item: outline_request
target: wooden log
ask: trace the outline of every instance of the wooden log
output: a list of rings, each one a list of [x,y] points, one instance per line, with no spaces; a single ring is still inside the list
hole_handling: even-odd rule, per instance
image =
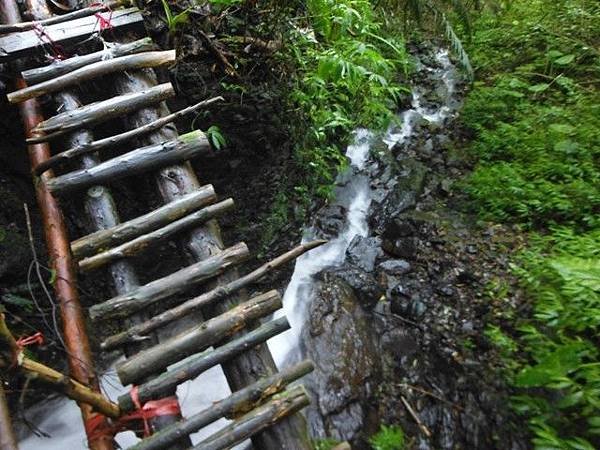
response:
[[[203,261],[194,264],[167,276],[149,283],[134,290],[127,294],[115,297],[105,302],[91,307],[89,311],[92,319],[104,319],[124,317],[145,308],[162,299],[184,292],[205,281],[220,274],[229,267],[245,260],[249,255],[249,251],[245,243],[239,243]]]
[[[152,122],[125,132],[96,141],[90,142],[83,145],[71,148],[65,151],[53,156],[43,163],[35,167],[34,174],[38,176],[59,164],[80,156],[106,149],[142,136],[157,130],[183,116],[218,101],[224,101],[223,97],[220,96],[200,102],[176,112],[160,118]]]
[[[212,185],[206,185],[193,192],[162,206],[157,209],[129,221],[117,224],[108,228],[100,230],[71,242],[71,248],[73,255],[76,260],[92,255],[101,249],[112,247],[164,226],[171,222],[199,209],[208,204],[214,202],[217,198]]]
[[[287,385],[312,371],[314,366],[311,361],[305,360],[268,377],[263,378],[221,400],[214,403],[208,408],[164,429],[133,446],[128,450],[163,450],[183,436],[193,433],[223,417],[235,416],[253,409],[256,404],[261,402],[284,389]]]
[[[200,155],[209,153],[211,149],[210,143],[204,133],[198,130],[180,136],[176,140],[137,149],[106,161],[92,168],[75,171],[53,178],[47,182],[48,187],[53,194],[63,194],[138,174],[192,159]]]
[[[134,342],[140,340],[146,334],[158,328],[183,317],[201,308],[208,306],[229,296],[266,275],[286,263],[293,260],[306,252],[327,242],[323,240],[318,240],[299,245],[290,251],[262,265],[258,268],[244,276],[217,287],[197,297],[193,298],[146,321],[132,327],[125,331],[112,336],[101,343],[102,349],[107,350],[123,345],[128,342]]]
[[[171,83],[165,83],[143,91],[119,96],[106,100],[86,105],[72,111],[66,111],[39,123],[33,130],[38,135],[25,141],[30,144],[48,141],[76,129],[94,125],[117,117],[121,117],[138,109],[158,103],[176,95]]]
[[[3,383],[0,380],[0,450],[18,450],[18,446],[16,436],[13,429],[10,411],[8,405],[7,399],[5,395]]]
[[[64,60],[58,60],[49,65],[23,71],[21,75],[25,81],[29,86],[61,76],[87,65],[101,61],[132,54],[155,50],[155,46],[150,37],[148,37],[128,43],[115,43],[105,42],[107,48],[93,53],[78,56],[74,56]]]
[[[96,269],[117,260],[133,256],[150,246],[155,245],[166,239],[171,237],[175,234],[203,223],[210,219],[223,214],[233,208],[234,204],[233,199],[227,199],[216,204],[208,206],[200,210],[190,214],[159,229],[96,255],[83,259],[78,263],[80,271],[87,271]]]
[[[273,312],[281,307],[281,297],[275,289],[264,294],[259,295],[204,323],[190,327],[185,331],[158,345],[141,352],[117,366],[117,373],[123,385],[137,382],[147,375],[164,369],[168,366],[198,352],[202,351],[248,325],[248,324]]]
[[[242,442],[253,435],[302,409],[311,402],[308,395],[302,386],[297,386],[278,395],[263,405],[251,411],[204,440],[193,447],[192,450],[218,450],[230,448],[234,445]]]
[[[168,371],[139,385],[138,390],[138,396],[141,403],[162,397],[167,393],[172,392],[178,385],[195,378],[207,370],[230,359],[235,356],[291,328],[285,316],[266,323],[248,333],[212,350],[208,350],[187,360]],[[129,393],[118,397],[119,407],[124,411],[130,411],[136,408],[134,403]]]
[[[0,62],[4,62],[35,54],[43,54],[45,45],[39,45],[49,42],[64,45],[74,41],[87,38],[93,33],[99,30],[99,19],[92,15],[72,20],[68,22],[52,24],[44,27],[44,40],[41,39],[36,29],[0,36]],[[141,28],[143,24],[143,18],[138,8],[128,8],[111,12],[111,29],[115,32],[119,32]]]
[[[54,16],[49,18],[38,21],[21,22],[12,24],[6,24],[0,25],[0,34],[4,34],[16,32],[21,32],[33,29],[37,27],[44,27],[55,24],[67,22],[71,20],[96,14],[96,13],[116,8],[127,2],[123,3],[118,1],[110,1],[105,3],[95,5],[79,9],[66,14]]]
[[[18,103],[23,101],[59,91],[74,85],[113,73],[135,69],[157,67],[171,63],[176,60],[176,50],[170,50],[168,51],[156,51],[133,54],[107,60],[98,61],[58,77],[10,93],[6,96],[10,103]]]

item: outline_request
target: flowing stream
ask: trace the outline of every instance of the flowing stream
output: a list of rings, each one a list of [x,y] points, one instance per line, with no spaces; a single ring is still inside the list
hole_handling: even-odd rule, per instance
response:
[[[356,236],[366,237],[369,233],[368,220],[369,208],[373,199],[373,193],[367,168],[372,147],[378,138],[372,131],[358,128],[354,133],[354,143],[347,148],[346,154],[351,166],[337,178],[335,191],[336,203],[346,210],[345,223],[339,235],[326,244],[299,258],[296,263],[293,275],[284,295],[284,307],[280,314],[286,314],[292,327],[289,331],[270,340],[268,344],[279,367],[302,356],[300,337],[306,318],[307,310],[315,293],[315,275],[326,268],[340,265],[344,262],[349,245]],[[390,148],[402,144],[413,136],[416,124],[422,120],[440,124],[457,109],[451,100],[455,89],[454,68],[445,50],[440,50],[435,54],[436,67],[424,67],[428,71],[437,72],[441,81],[434,89],[441,89],[439,96],[442,101],[430,106],[424,99],[429,86],[413,86],[411,108],[399,114],[398,126],[390,128],[382,139]],[[36,450],[42,447],[48,450],[85,449],[85,435],[77,406],[74,402],[64,399],[54,399],[32,407],[25,414],[48,438],[32,434],[22,439],[19,445],[22,450]],[[215,401],[227,396],[230,392],[221,368],[216,366],[194,380],[179,387],[177,393],[181,403],[183,416],[187,416],[209,407]],[[127,391],[118,381],[115,373],[111,371],[102,376],[102,385],[106,394],[113,399]],[[227,421],[223,419],[191,437],[194,443],[222,427]],[[124,449],[138,441],[132,432],[117,434],[117,441]],[[317,228],[308,228],[305,233],[304,241],[313,240],[318,234]]]

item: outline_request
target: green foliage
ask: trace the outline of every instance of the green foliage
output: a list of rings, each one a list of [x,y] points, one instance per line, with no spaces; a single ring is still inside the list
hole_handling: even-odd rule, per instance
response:
[[[398,426],[390,426],[382,425],[379,431],[368,440],[373,450],[401,450],[405,448],[405,436],[403,430]]]
[[[330,450],[334,448],[335,446],[339,444],[339,441],[329,438],[324,439],[318,440],[313,443],[314,450]]]
[[[215,125],[211,125],[205,133],[209,141],[214,148],[214,149],[219,150],[226,146],[226,140],[221,131],[219,127]]]
[[[529,247],[517,257],[513,268],[532,303],[529,309],[503,316],[516,318],[513,326],[489,324],[485,335],[499,348],[518,393],[514,398],[514,408],[528,419],[535,448],[586,450],[600,447],[600,354],[597,337],[600,325],[600,132],[600,100],[596,84],[600,71],[597,30],[600,23],[600,7],[597,2],[568,0],[557,2],[547,0],[523,1],[504,3],[497,14],[485,13],[474,24],[474,34],[470,52],[481,80],[469,96],[464,109],[463,120],[476,136],[469,150],[479,163],[463,186],[484,219],[517,222],[531,231]]]
[[[174,14],[167,0],[162,0],[162,3],[168,28],[170,33],[174,33],[182,25],[188,22],[189,18],[189,8],[179,13]]]
[[[288,39],[293,43],[290,52],[298,69],[295,86],[291,92],[290,100],[304,118],[296,134],[300,139],[297,149],[299,165],[308,169],[306,184],[310,192],[325,197],[330,195],[335,173],[346,163],[342,149],[347,142],[351,131],[358,126],[385,128],[392,118],[402,90],[396,80],[398,73],[406,70],[408,58],[404,50],[404,45],[398,36],[381,34],[381,26],[376,9],[367,0],[311,0],[306,3],[307,21],[304,28],[296,28]]]

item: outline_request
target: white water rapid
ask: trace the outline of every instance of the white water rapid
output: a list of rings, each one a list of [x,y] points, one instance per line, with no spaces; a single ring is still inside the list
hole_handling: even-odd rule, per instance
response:
[[[339,176],[336,185],[336,201],[346,209],[345,225],[339,235],[328,243],[304,255],[297,260],[292,278],[284,296],[284,307],[281,314],[286,314],[292,327],[289,331],[270,340],[268,344],[279,367],[287,360],[299,356],[299,338],[306,319],[306,312],[314,294],[314,276],[324,268],[340,265],[344,262],[347,249],[354,236],[368,236],[369,230],[367,222],[368,212],[372,199],[369,177],[365,169],[368,162],[372,145],[377,137],[369,130],[359,129],[354,132],[354,143],[348,147],[346,154],[350,162],[348,170]],[[26,411],[27,418],[50,437],[40,437],[32,434],[19,442],[20,450],[74,450],[86,448],[85,436],[78,408],[74,402],[64,399],[40,403]],[[452,65],[445,50],[440,50],[436,55],[438,67],[424,69],[438,72],[443,82],[438,88],[443,90],[439,96],[442,100],[440,105],[425,105],[425,91],[431,87],[413,86],[412,108],[399,114],[399,126],[390,128],[382,139],[390,148],[409,140],[413,134],[417,123],[422,120],[440,124],[456,109],[450,104],[455,87]],[[187,416],[209,407],[215,401],[226,397],[230,392],[221,368],[216,366],[194,380],[179,387],[177,393],[181,403],[183,415]],[[107,395],[112,399],[127,391],[118,381],[113,371],[102,376],[102,385]],[[194,443],[220,428],[227,422],[223,419],[191,437]],[[117,441],[124,449],[138,441],[132,432],[117,434]],[[313,240],[316,230],[307,229],[303,240]]]

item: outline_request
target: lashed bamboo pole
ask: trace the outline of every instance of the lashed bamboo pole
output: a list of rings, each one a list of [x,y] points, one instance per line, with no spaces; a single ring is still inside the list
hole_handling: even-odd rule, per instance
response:
[[[137,390],[139,401],[144,402],[158,398],[172,391],[181,383],[195,378],[209,369],[228,360],[241,353],[260,344],[290,328],[287,318],[282,317],[266,323],[251,331],[227,343],[212,350],[208,350],[196,356],[192,357],[168,371],[139,385]],[[129,393],[119,396],[118,401],[120,408],[125,411],[132,411],[136,407]]]
[[[114,1],[110,1],[105,3],[87,7],[61,15],[38,21],[21,22],[13,24],[8,24],[0,25],[0,34],[4,34],[9,33],[25,31],[33,29],[37,27],[43,27],[55,24],[67,22],[71,20],[92,15],[110,9],[127,4],[127,2]]]
[[[107,319],[127,316],[149,306],[162,299],[185,292],[205,281],[220,274],[228,268],[245,260],[249,255],[249,251],[245,243],[239,243],[203,261],[193,264],[178,271],[133,290],[126,294],[115,297],[109,300],[91,307],[89,312],[92,319]]]
[[[122,56],[154,50],[155,46],[150,38],[146,37],[129,43],[122,44],[108,42],[104,44],[108,47],[103,50],[84,55],[76,56],[63,60],[55,61],[52,64],[23,71],[22,76],[26,83],[31,86],[38,83],[58,77],[73,71],[89,64]]]
[[[178,233],[191,228],[218,216],[228,211],[233,208],[234,204],[233,199],[227,199],[216,204],[208,206],[152,232],[93,256],[83,259],[78,263],[80,271],[86,271],[96,269],[117,260],[133,256],[150,247],[156,245]]]
[[[0,450],[18,450],[18,446],[16,436],[13,429],[11,417],[2,381],[0,379]]]
[[[216,196],[212,184],[201,187],[196,191],[164,205],[148,213],[128,221],[95,232],[71,242],[71,248],[74,258],[79,259],[94,254],[101,249],[115,246],[149,232],[153,231],[185,216],[216,200]]]
[[[140,148],[101,163],[94,167],[71,172],[54,178],[48,181],[48,187],[54,194],[62,194],[149,171],[194,158],[200,155],[209,153],[211,148],[205,134],[198,130],[180,136],[177,140]]]
[[[115,418],[120,415],[120,410],[117,404],[111,402],[97,392],[92,391],[90,388],[67,376],[43,364],[37,362],[27,357],[17,343],[6,324],[4,314],[0,313],[0,369],[6,372],[17,370],[29,376],[48,384],[54,389],[65,394],[68,397],[78,402],[85,403],[92,406],[96,410],[108,416]]]
[[[43,164],[41,164],[34,169],[34,173],[38,176],[45,171],[71,159],[121,144],[149,133],[157,130],[183,116],[189,114],[218,101],[222,101],[224,98],[219,96],[200,102],[164,117],[162,117],[143,126],[112,136],[80,146],[71,148],[65,151],[51,157]]]
[[[176,50],[170,50],[168,51],[156,51],[132,54],[108,60],[104,60],[93,63],[58,77],[10,93],[6,96],[10,103],[17,103],[44,95],[56,92],[75,85],[106,75],[117,72],[142,68],[157,67],[171,63],[176,60]]]
[[[284,418],[298,411],[306,406],[310,403],[310,399],[302,386],[298,386],[289,390],[283,392],[263,405],[249,412],[233,422],[218,432],[210,436],[192,448],[192,450],[218,450],[230,448],[234,445],[243,441],[257,432],[273,425]]]
[[[44,183],[36,183],[36,194],[41,213],[51,267],[56,275],[54,287],[61,314],[64,335],[71,375],[81,383],[89,386],[99,392],[98,380],[95,375],[88,339],[85,330],[83,316],[76,286],[76,279],[69,249],[69,244],[64,220],[56,201],[49,192]],[[24,124],[26,137],[35,137],[34,129],[43,119],[38,104],[34,99],[20,104],[20,111]],[[6,23],[17,23],[21,20],[17,5],[13,0],[0,0],[1,9]],[[28,146],[32,168],[50,157],[50,150],[46,144]],[[90,450],[113,450],[112,441],[100,439],[89,442]],[[92,408],[88,405],[79,404],[84,422],[93,415]],[[24,82],[21,78],[17,83],[17,88],[26,87]],[[52,177],[52,173],[48,172],[42,177],[43,181]]]
[[[94,125],[108,120],[128,114],[134,111],[165,100],[175,95],[172,83],[164,83],[143,91],[115,97],[102,101],[83,106],[77,110],[64,112],[39,123],[35,127],[36,135],[27,139],[28,144],[44,142],[53,139],[76,129]]]
[[[186,301],[182,304],[165,311],[140,324],[136,325],[125,331],[112,336],[103,341],[101,345],[103,349],[111,349],[129,342],[133,342],[139,340],[141,336],[182,317],[194,311],[211,305],[229,296],[250,284],[259,280],[267,274],[298,257],[308,251],[325,243],[325,240],[318,240],[299,245],[295,248],[264,264],[250,273],[211,290],[199,296]]]
[[[208,408],[162,430],[132,447],[128,450],[161,450],[167,448],[172,442],[176,442],[180,437],[193,433],[223,417],[235,416],[250,410],[257,404],[281,391],[289,384],[314,370],[311,361],[305,360],[268,377],[263,378],[221,400],[214,403]]]
[[[156,346],[141,352],[117,366],[117,373],[123,385],[134,383],[151,373],[164,369],[168,366],[181,360],[186,357],[204,350],[210,346],[233,334],[253,321],[263,317],[281,307],[281,297],[277,291],[273,290],[263,294],[259,295],[204,323],[194,326]]]

